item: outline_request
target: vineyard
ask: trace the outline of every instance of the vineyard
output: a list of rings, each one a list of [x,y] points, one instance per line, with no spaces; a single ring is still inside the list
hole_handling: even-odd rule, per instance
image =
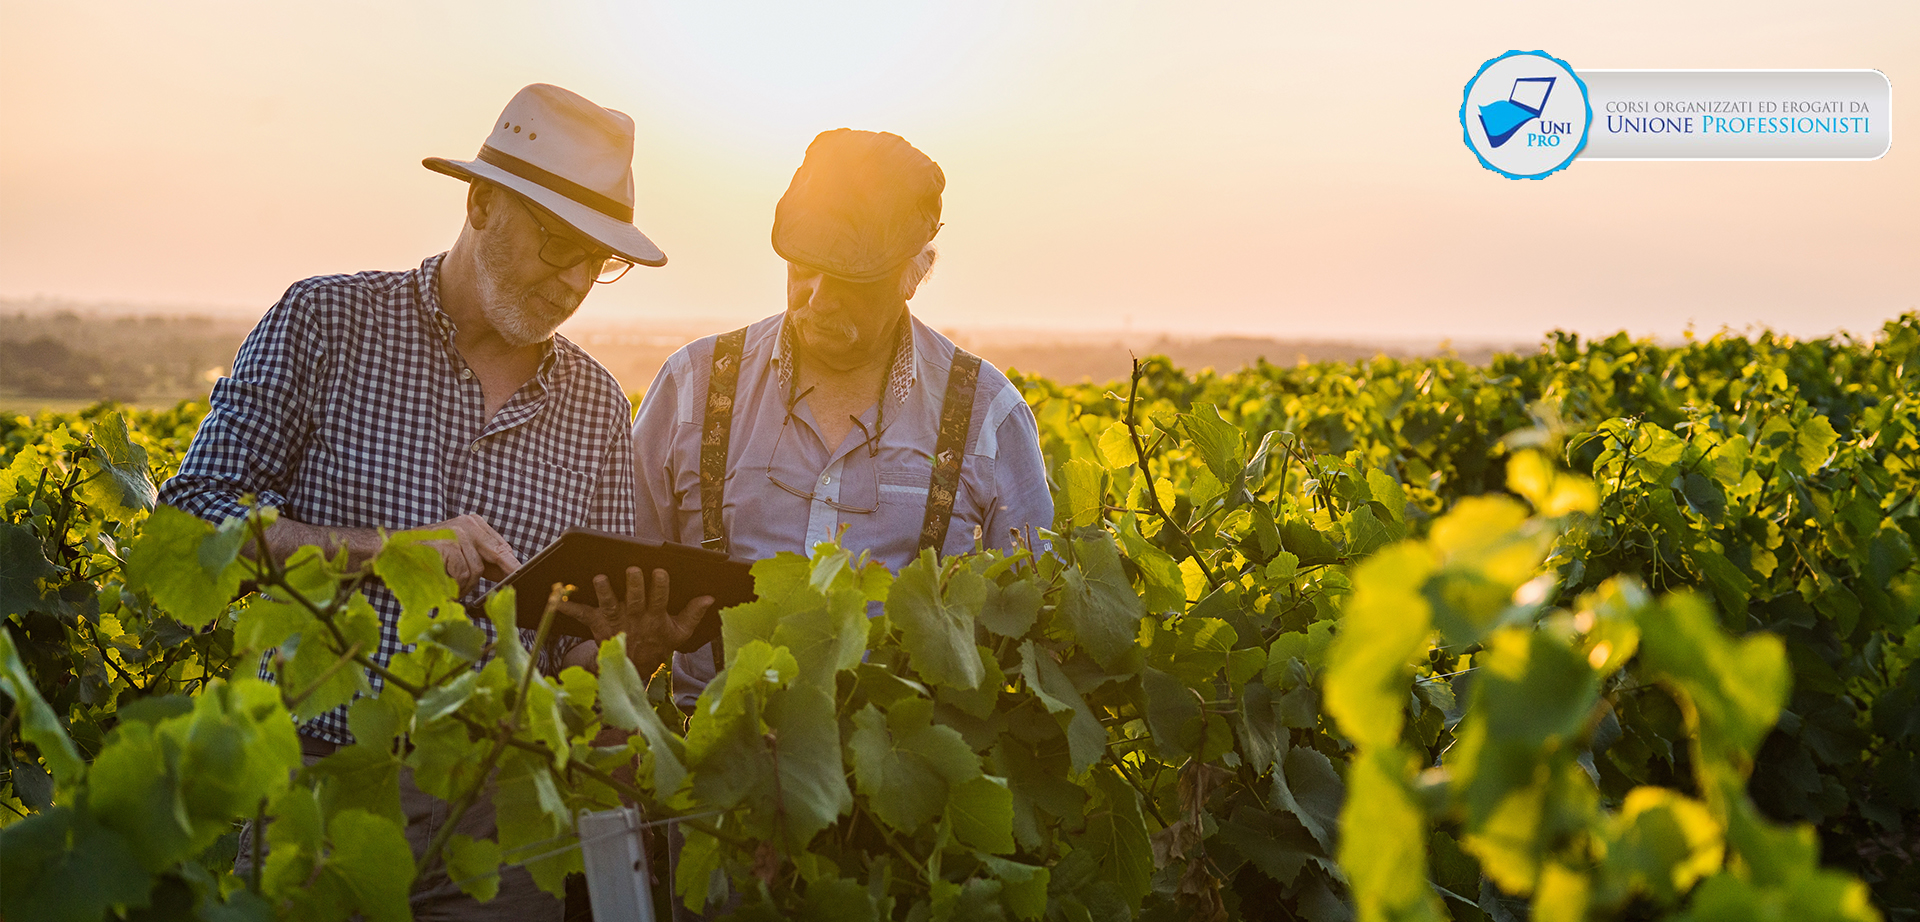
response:
[[[1723,920],[1920,919],[1920,468],[1920,316],[1906,315],[1869,340],[1721,335],[1676,346],[1555,334],[1532,355],[1303,365],[1192,375],[1150,358],[1119,383],[1072,386],[1015,375],[1038,418],[1058,513],[1049,548],[920,560],[895,574],[830,545],[756,564],[758,600],[724,614],[727,665],[688,718],[609,641],[594,673],[541,674],[511,629],[490,646],[472,618],[512,622],[512,604],[467,612],[422,533],[397,533],[363,571],[309,549],[278,565],[237,553],[273,510],[216,526],[154,504],[155,488],[177,465],[206,407],[0,419],[0,916],[6,919],[403,920],[415,874],[440,873],[485,899],[504,865],[523,865],[552,893],[581,868],[573,815],[629,803],[678,822],[686,845],[654,894],[741,920]],[[397,778],[406,765],[421,788],[463,809],[493,776],[499,840],[442,834],[417,861],[403,836]],[[373,579],[393,588],[411,649],[386,666],[382,693],[362,696],[378,624],[360,589]],[[302,770],[294,722],[350,701],[356,743]],[[232,873],[239,822],[272,818],[246,874]],[[267,650],[279,683],[252,678]]]

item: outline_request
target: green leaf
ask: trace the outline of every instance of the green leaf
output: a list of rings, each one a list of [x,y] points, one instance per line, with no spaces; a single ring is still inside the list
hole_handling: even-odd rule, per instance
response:
[[[1527,628],[1510,628],[1497,632],[1474,661],[1480,669],[1475,682],[1475,710],[1498,737],[1514,739],[1531,748],[1551,749],[1582,735],[1599,700],[1599,676],[1565,639]]]
[[[681,850],[679,865],[674,871],[674,892],[686,907],[697,913],[703,912],[709,903],[726,900],[730,894],[723,872],[722,844],[713,837],[694,830],[686,830],[685,843]]]
[[[975,643],[975,614],[984,606],[987,580],[967,567],[956,568],[948,577],[944,592],[939,584],[941,567],[932,550],[927,550],[899,572],[886,603],[886,614],[900,632],[902,646],[907,650],[916,673],[931,683],[961,689],[978,688],[986,673]]]
[[[955,838],[961,843],[991,854],[1004,855],[1013,853],[1015,846],[1012,831],[1013,807],[1011,791],[1004,779],[983,775],[951,785],[946,817],[951,822]]]
[[[1327,756],[1313,749],[1295,747],[1288,750],[1278,770],[1273,773],[1269,798],[1273,805],[1291,813],[1326,852],[1332,854],[1336,844],[1340,812],[1346,796],[1345,784]]]
[[[1038,617],[1043,600],[1042,588],[1033,579],[1024,577],[1002,586],[989,581],[986,598],[978,615],[978,622],[992,632],[1005,637],[1020,638],[1031,630]]]
[[[1297,824],[1243,805],[1234,811],[1231,818],[1219,824],[1215,839],[1249,861],[1263,873],[1284,886],[1291,886],[1302,868],[1314,854],[1317,847]]]
[[[482,680],[481,672],[467,671],[456,676],[446,683],[430,689],[419,699],[414,718],[424,724],[440,720],[460,709],[480,688]]]
[[[19,713],[21,738],[38,748],[55,780],[63,786],[76,782],[86,770],[85,764],[57,715],[40,695],[16,650],[11,633],[4,624],[0,624],[0,691],[8,696]]]
[[[244,520],[236,519],[216,530],[212,524],[167,505],[156,508],[127,556],[126,574],[129,586],[147,591],[157,604],[188,626],[197,627],[209,623],[224,613],[230,600],[236,595],[246,567],[235,561],[244,535]]]
[[[1158,612],[1182,610],[1186,605],[1187,593],[1181,567],[1164,551],[1152,545],[1140,535],[1135,515],[1129,514],[1122,518],[1118,534],[1127,556],[1141,572],[1143,579],[1143,600],[1147,610]]]
[[[1138,456],[1124,419],[1114,422],[1104,430],[1098,441],[1099,456],[1108,470],[1119,470],[1134,467]]]
[[[96,922],[106,916],[111,906],[146,906],[152,879],[122,835],[91,822],[87,815],[66,807],[56,807],[0,829],[0,917],[17,920],[45,920],[49,922]]]
[[[287,787],[289,775],[301,765],[299,743],[277,689],[263,681],[250,677],[212,684],[194,699],[192,715],[169,719],[157,725],[158,732],[179,744],[179,774],[183,784],[182,801],[193,823],[196,849],[203,849],[224,832],[231,817],[247,815],[261,800],[271,800]]]
[[[1209,403],[1194,403],[1191,413],[1179,415],[1181,426],[1193,441],[1196,450],[1208,470],[1221,484],[1233,484],[1242,472],[1247,462],[1244,435],[1238,427],[1224,420],[1214,405]]]
[[[316,779],[323,779],[321,788],[324,811],[331,815],[350,809],[360,810],[403,825],[406,821],[399,795],[400,758],[388,747],[390,743],[374,744],[362,739],[358,744],[344,747],[308,768]],[[378,699],[360,699],[364,702]]]
[[[1360,746],[1389,747],[1398,743],[1412,676],[1410,661],[1427,645],[1431,631],[1429,605],[1420,591],[1435,562],[1424,546],[1401,544],[1384,551],[1363,563],[1354,573],[1355,592],[1346,605],[1329,653],[1325,692],[1326,708],[1349,739]]]
[[[1059,513],[1063,526],[1062,530],[1092,526],[1103,519],[1105,498],[1103,486],[1104,472],[1100,465],[1082,458],[1071,458],[1059,467],[1061,481],[1059,493],[1063,501]]]
[[[470,741],[465,727],[455,721],[439,721],[432,723],[417,723],[409,736],[415,747],[406,756],[407,764],[414,769],[414,781],[424,792],[450,802],[460,796],[462,791],[481,782],[479,771],[488,744],[486,740]]]
[[[1398,536],[1377,518],[1370,507],[1362,506],[1355,509],[1342,520],[1348,537],[1348,553],[1355,557],[1370,554],[1392,542]]]
[[[652,758],[655,797],[667,798],[677,791],[686,774],[684,763],[684,744],[678,736],[670,732],[650,705],[645,684],[624,651],[624,637],[616,637],[601,644],[598,656],[600,684],[600,703],[605,721],[611,726],[640,733]]]
[[[1407,783],[1414,763],[1407,753],[1392,744],[1370,751],[1364,750],[1355,756],[1348,778],[1349,793],[1340,818],[1339,863],[1350,881],[1352,896],[1360,919],[1438,920],[1446,917],[1427,879],[1426,818]]]
[[[1022,643],[1020,675],[1050,713],[1062,721],[1068,740],[1073,773],[1080,774],[1104,755],[1107,739],[1105,730],[1072,682],[1050,655],[1031,641]]]
[[[1617,903],[1634,894],[1648,894],[1662,905],[1672,905],[1698,881],[1722,867],[1725,846],[1721,829],[1704,804],[1662,787],[1637,787],[1628,793],[1619,813],[1612,818],[1605,840],[1605,859],[1600,869],[1606,901]]]
[[[1698,472],[1685,474],[1678,485],[1689,507],[1696,513],[1717,524],[1723,516],[1727,505],[1726,498],[1716,483],[1710,478]]]
[[[1788,464],[1789,470],[1801,476],[1810,476],[1824,465],[1838,439],[1838,435],[1825,415],[1815,413],[1795,429],[1792,452],[1783,458]]]
[[[96,420],[93,430],[93,443],[88,453],[92,462],[98,466],[100,474],[83,485],[82,493],[92,503],[115,520],[127,523],[135,513],[154,509],[157,491],[150,474],[145,450],[130,441],[125,419],[121,414],[115,413]]]
[[[1002,882],[1002,894],[1008,907],[1020,919],[1036,920],[1045,914],[1047,903],[1046,894],[1050,876],[1048,869],[982,854],[980,858],[994,876]]]
[[[1689,698],[1696,713],[1700,746],[1706,756],[1721,759],[1743,775],[1762,739],[1778,719],[1790,688],[1791,676],[1784,646],[1778,637],[1760,633],[1736,640],[1723,633],[1710,611],[1696,597],[1676,595],[1640,610],[1641,660],[1657,680],[1668,682]]]
[[[356,693],[372,693],[365,669],[351,662],[339,665],[346,650],[334,650],[332,634],[315,623],[300,639],[282,670],[280,680],[288,694],[307,694],[294,710],[295,715],[305,721],[351,700]],[[358,653],[370,655],[378,648],[380,628],[378,615],[363,595],[356,593],[335,620],[349,649],[358,644]]]
[[[1378,469],[1369,469],[1366,474],[1366,481],[1373,499],[1386,508],[1396,523],[1405,523],[1406,494],[1401,484],[1385,471]]]
[[[1075,851],[1083,847],[1091,850],[1096,863],[1127,901],[1130,910],[1135,911],[1150,888],[1150,880],[1154,866],[1152,848],[1142,812],[1140,794],[1110,769],[1094,772],[1093,777],[1102,802],[1087,815],[1086,833]]]
[[[838,877],[811,881],[807,885],[799,918],[803,922],[880,922],[879,909],[869,888],[859,881]]]
[[[1147,666],[1141,673],[1142,688],[1146,701],[1145,720],[1157,751],[1168,761],[1175,761],[1191,753],[1192,747],[1187,741],[1186,726],[1201,717],[1200,702],[1181,680],[1159,670]]]
[[[813,684],[797,683],[771,697],[765,716],[776,751],[779,776],[778,796],[769,805],[774,811],[783,811],[786,830],[795,848],[804,847],[817,833],[833,824],[838,816],[852,812],[853,796],[847,785],[839,727],[832,696]]]
[[[401,531],[388,536],[373,562],[374,572],[395,595],[403,608],[398,628],[402,643],[412,643],[431,625],[437,613],[457,614],[464,619],[464,609],[455,602],[459,592],[458,583],[447,573],[445,561],[439,550],[425,542],[453,538],[451,529]]]
[[[522,642],[517,624],[517,609],[514,594],[510,592],[491,593],[487,598],[485,610],[486,615],[494,626],[496,635],[494,651],[508,674],[516,679],[527,671],[533,658]]]
[[[1537,451],[1523,451],[1510,458],[1507,467],[1507,487],[1527,499],[1541,516],[1555,518],[1575,512],[1593,513],[1597,508],[1597,496],[1590,482],[1584,478],[1560,471],[1545,454]]]
[[[39,538],[30,529],[0,521],[0,617],[37,610],[44,602],[40,581],[54,579],[62,572],[45,558]]]
[[[1791,887],[1769,886],[1773,882],[1763,879],[1745,880],[1723,871],[1700,884],[1691,896],[1686,914],[1680,917],[1685,922],[1749,922],[1756,919],[1813,920],[1820,922],[1878,922],[1883,917],[1874,907],[1867,886],[1856,878],[1837,872],[1819,871],[1794,880]]]
[[[553,766],[556,771],[563,770],[570,757],[567,726],[564,715],[561,711],[558,693],[549,677],[535,673],[527,684],[525,705],[522,714],[522,730],[539,742],[544,743],[553,754]]]
[[[88,809],[99,823],[125,836],[141,866],[158,871],[190,856],[194,829],[182,796],[178,746],[145,723],[126,723],[116,728],[89,771]]]
[[[408,898],[414,870],[412,852],[400,827],[390,820],[361,810],[346,810],[332,818],[328,825],[328,835],[332,848],[326,863],[326,874],[336,886],[351,894],[352,902],[370,922],[401,922],[412,918]]]
[[[553,855],[553,839],[567,836],[574,831],[574,819],[554,780],[550,762],[533,753],[510,747],[500,759],[493,794],[499,843],[507,860],[523,862],[539,888],[558,897],[564,893],[565,874],[581,871],[582,861],[579,849],[568,849]]]
[[[450,836],[445,846],[447,876],[464,892],[475,899],[484,902],[492,900],[498,893],[500,880],[498,870],[502,860],[502,851],[498,842],[486,839],[476,840],[458,833]]]
[[[1317,621],[1308,625],[1306,630],[1283,633],[1275,637],[1269,647],[1263,677],[1264,683],[1277,690],[1289,687],[1288,675],[1289,661],[1295,659],[1312,669],[1317,670],[1324,664],[1327,652],[1333,641],[1333,622]]]
[[[980,776],[979,759],[955,729],[930,723],[932,703],[923,699],[900,700],[885,716],[870,704],[853,716],[854,730],[849,740],[857,788],[875,815],[894,829],[911,834],[934,819],[949,805],[949,785]]]
[[[1120,668],[1126,656],[1136,649],[1135,640],[1146,608],[1126,578],[1113,537],[1104,530],[1078,533],[1071,541],[1074,565],[1064,571],[1065,586],[1058,600],[1059,609],[1081,643],[1101,666],[1109,670]]]
[[[788,650],[800,667],[800,680],[831,690],[838,672],[857,667],[866,651],[870,624],[867,614],[867,582],[875,567],[870,565],[863,571],[854,571],[845,549],[824,547],[813,562],[789,553],[755,563],[759,600],[732,608],[722,615],[723,637],[729,649],[737,649],[757,639]]]

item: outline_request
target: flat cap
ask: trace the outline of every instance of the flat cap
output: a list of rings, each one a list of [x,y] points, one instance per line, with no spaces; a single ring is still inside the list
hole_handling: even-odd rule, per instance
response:
[[[772,233],[773,249],[786,260],[853,282],[877,281],[919,253],[939,230],[944,174],[936,163],[896,134],[842,128],[821,133],[812,141],[790,185],[778,203]]]

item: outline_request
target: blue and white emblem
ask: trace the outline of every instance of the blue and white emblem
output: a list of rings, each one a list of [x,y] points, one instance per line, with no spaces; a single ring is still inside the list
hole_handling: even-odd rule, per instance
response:
[[[1465,88],[1460,115],[1465,141],[1485,167],[1511,179],[1539,179],[1565,168],[1585,146],[1593,115],[1586,85],[1566,63],[1541,51],[1510,51],[1484,63]]]

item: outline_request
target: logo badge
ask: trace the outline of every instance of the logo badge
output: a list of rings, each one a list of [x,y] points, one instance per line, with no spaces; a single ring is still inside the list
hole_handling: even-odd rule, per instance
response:
[[[1593,115],[1586,85],[1565,62],[1542,51],[1510,51],[1484,63],[1465,87],[1460,115],[1465,141],[1484,167],[1512,179],[1541,179],[1568,166],[1585,147]]]

